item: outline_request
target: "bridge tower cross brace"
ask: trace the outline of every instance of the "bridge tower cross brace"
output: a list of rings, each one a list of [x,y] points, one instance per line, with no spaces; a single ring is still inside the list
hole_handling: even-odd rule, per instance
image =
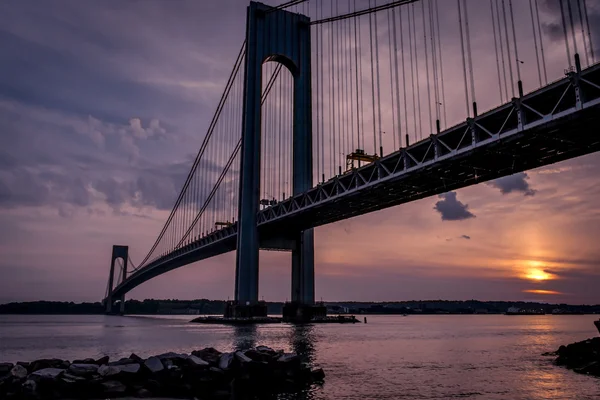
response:
[[[310,19],[303,15],[275,9],[261,3],[251,2],[247,10],[247,23],[244,85],[241,169],[235,288],[235,298],[238,304],[249,305],[258,303],[259,251],[260,242],[257,225],[257,215],[259,211],[261,143],[261,110],[262,64],[267,61],[279,62],[291,72],[294,82],[293,103],[293,194],[299,194],[312,187],[312,125],[311,90]],[[302,304],[314,305],[314,232],[310,229],[295,234],[292,252],[292,300]]]
[[[128,246],[117,245],[113,245],[112,251],[110,271],[109,279],[108,290],[106,301],[106,313],[113,313],[113,300],[112,296],[114,287],[114,275],[115,263],[118,258],[123,259],[124,264],[123,269],[122,278],[121,282],[125,281],[127,273],[128,259]],[[125,296],[123,295],[120,299],[120,314],[124,313]]]

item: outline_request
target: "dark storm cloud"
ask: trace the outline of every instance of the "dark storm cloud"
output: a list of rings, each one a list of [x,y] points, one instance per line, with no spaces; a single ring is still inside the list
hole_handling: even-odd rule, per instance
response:
[[[545,0],[542,4],[543,9],[549,12],[554,17],[554,21],[543,24],[543,29],[550,39],[557,42],[564,42],[564,31],[559,0]],[[600,53],[600,7],[598,7],[597,2],[585,0],[587,6],[590,31],[592,39],[593,50],[596,56]],[[584,17],[580,23],[579,4],[579,0],[562,0],[563,4],[568,37],[571,41],[569,10],[568,5],[570,3],[576,34],[579,35],[581,31],[581,22],[583,22],[584,30],[587,36],[587,22]],[[581,7],[583,14],[585,8]],[[578,50],[583,53],[583,49]],[[587,51],[591,53],[590,48]]]
[[[527,181],[529,178],[526,172],[521,172],[516,174],[508,176],[503,177],[487,183],[487,184],[496,188],[500,189],[502,194],[507,194],[513,192],[522,192],[526,196],[534,196],[536,192],[534,189],[532,189]]]
[[[462,235],[459,237],[463,239],[470,240],[471,238],[471,237],[467,235]]]
[[[457,200],[457,196],[456,192],[449,192],[438,196],[442,199],[435,204],[434,209],[440,213],[442,220],[449,221],[456,221],[463,220],[476,217],[468,209],[468,205],[461,202]]]

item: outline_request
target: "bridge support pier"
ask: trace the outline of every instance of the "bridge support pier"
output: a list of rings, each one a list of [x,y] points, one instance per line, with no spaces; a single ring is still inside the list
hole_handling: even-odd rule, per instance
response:
[[[266,315],[266,307],[258,307],[259,245],[258,221],[261,160],[261,117],[262,63],[266,61],[279,62],[288,69],[294,78],[293,111],[293,193],[298,194],[312,187],[312,139],[310,26],[308,17],[251,1],[247,11],[244,90],[240,188],[236,264],[235,303],[226,314],[233,317],[240,316],[249,317]],[[310,304],[314,304],[314,233],[310,230],[299,234],[293,253],[293,297]]]
[[[114,279],[115,264],[118,258],[123,259],[123,266],[121,283],[125,280],[127,275],[128,255],[128,246],[113,245],[109,278],[108,283],[107,296],[105,302],[105,312],[108,314],[115,314],[114,305],[114,301],[117,299],[113,299]],[[125,302],[125,296],[123,295],[117,300],[120,300],[120,306],[119,313],[123,314],[125,310],[124,308]]]

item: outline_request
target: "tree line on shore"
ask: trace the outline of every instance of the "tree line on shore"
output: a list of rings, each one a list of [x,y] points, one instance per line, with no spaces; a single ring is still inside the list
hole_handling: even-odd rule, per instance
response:
[[[441,313],[458,314],[479,314],[484,313],[497,314],[505,312],[509,307],[515,307],[542,310],[548,314],[557,309],[570,313],[584,313],[589,314],[600,313],[600,305],[574,305],[525,302],[487,301],[468,300],[468,301],[428,300],[426,301],[377,302],[326,302],[329,313],[380,314],[437,314]],[[130,314],[181,314],[204,315],[222,315],[225,309],[226,301],[202,299],[196,300],[183,300],[169,299],[165,300],[151,299],[141,300],[127,300],[125,304],[125,313]],[[14,302],[0,305],[0,314],[101,314],[105,313],[105,308],[101,302],[85,302],[81,303],[50,301],[34,301],[32,302]],[[267,302],[268,314],[281,314],[284,302]]]

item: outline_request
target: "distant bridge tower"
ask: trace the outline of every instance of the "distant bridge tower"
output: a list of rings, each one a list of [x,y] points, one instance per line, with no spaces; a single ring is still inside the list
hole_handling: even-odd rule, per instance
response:
[[[120,300],[120,308],[119,313],[124,314],[125,295],[123,295],[118,299],[113,299],[112,293],[114,288],[114,270],[116,260],[120,258],[123,260],[123,266],[122,277],[121,282],[125,281],[127,276],[128,256],[128,246],[117,245],[113,245],[111,260],[110,272],[108,286],[108,291],[105,304],[106,308],[106,313],[110,314],[115,312],[113,309],[113,302],[116,300]]]
[[[289,70],[294,79],[293,104],[293,194],[300,194],[312,187],[312,136],[310,19],[303,15],[273,8],[257,2],[251,2],[247,11],[247,19],[243,113],[241,169],[235,289],[235,299],[240,310],[248,306],[255,310],[254,306],[258,303],[259,255],[260,240],[257,225],[257,215],[259,211],[259,203],[261,156],[261,110],[262,64],[267,61],[279,62]],[[292,300],[301,304],[314,305],[314,238],[313,229],[292,233]]]

